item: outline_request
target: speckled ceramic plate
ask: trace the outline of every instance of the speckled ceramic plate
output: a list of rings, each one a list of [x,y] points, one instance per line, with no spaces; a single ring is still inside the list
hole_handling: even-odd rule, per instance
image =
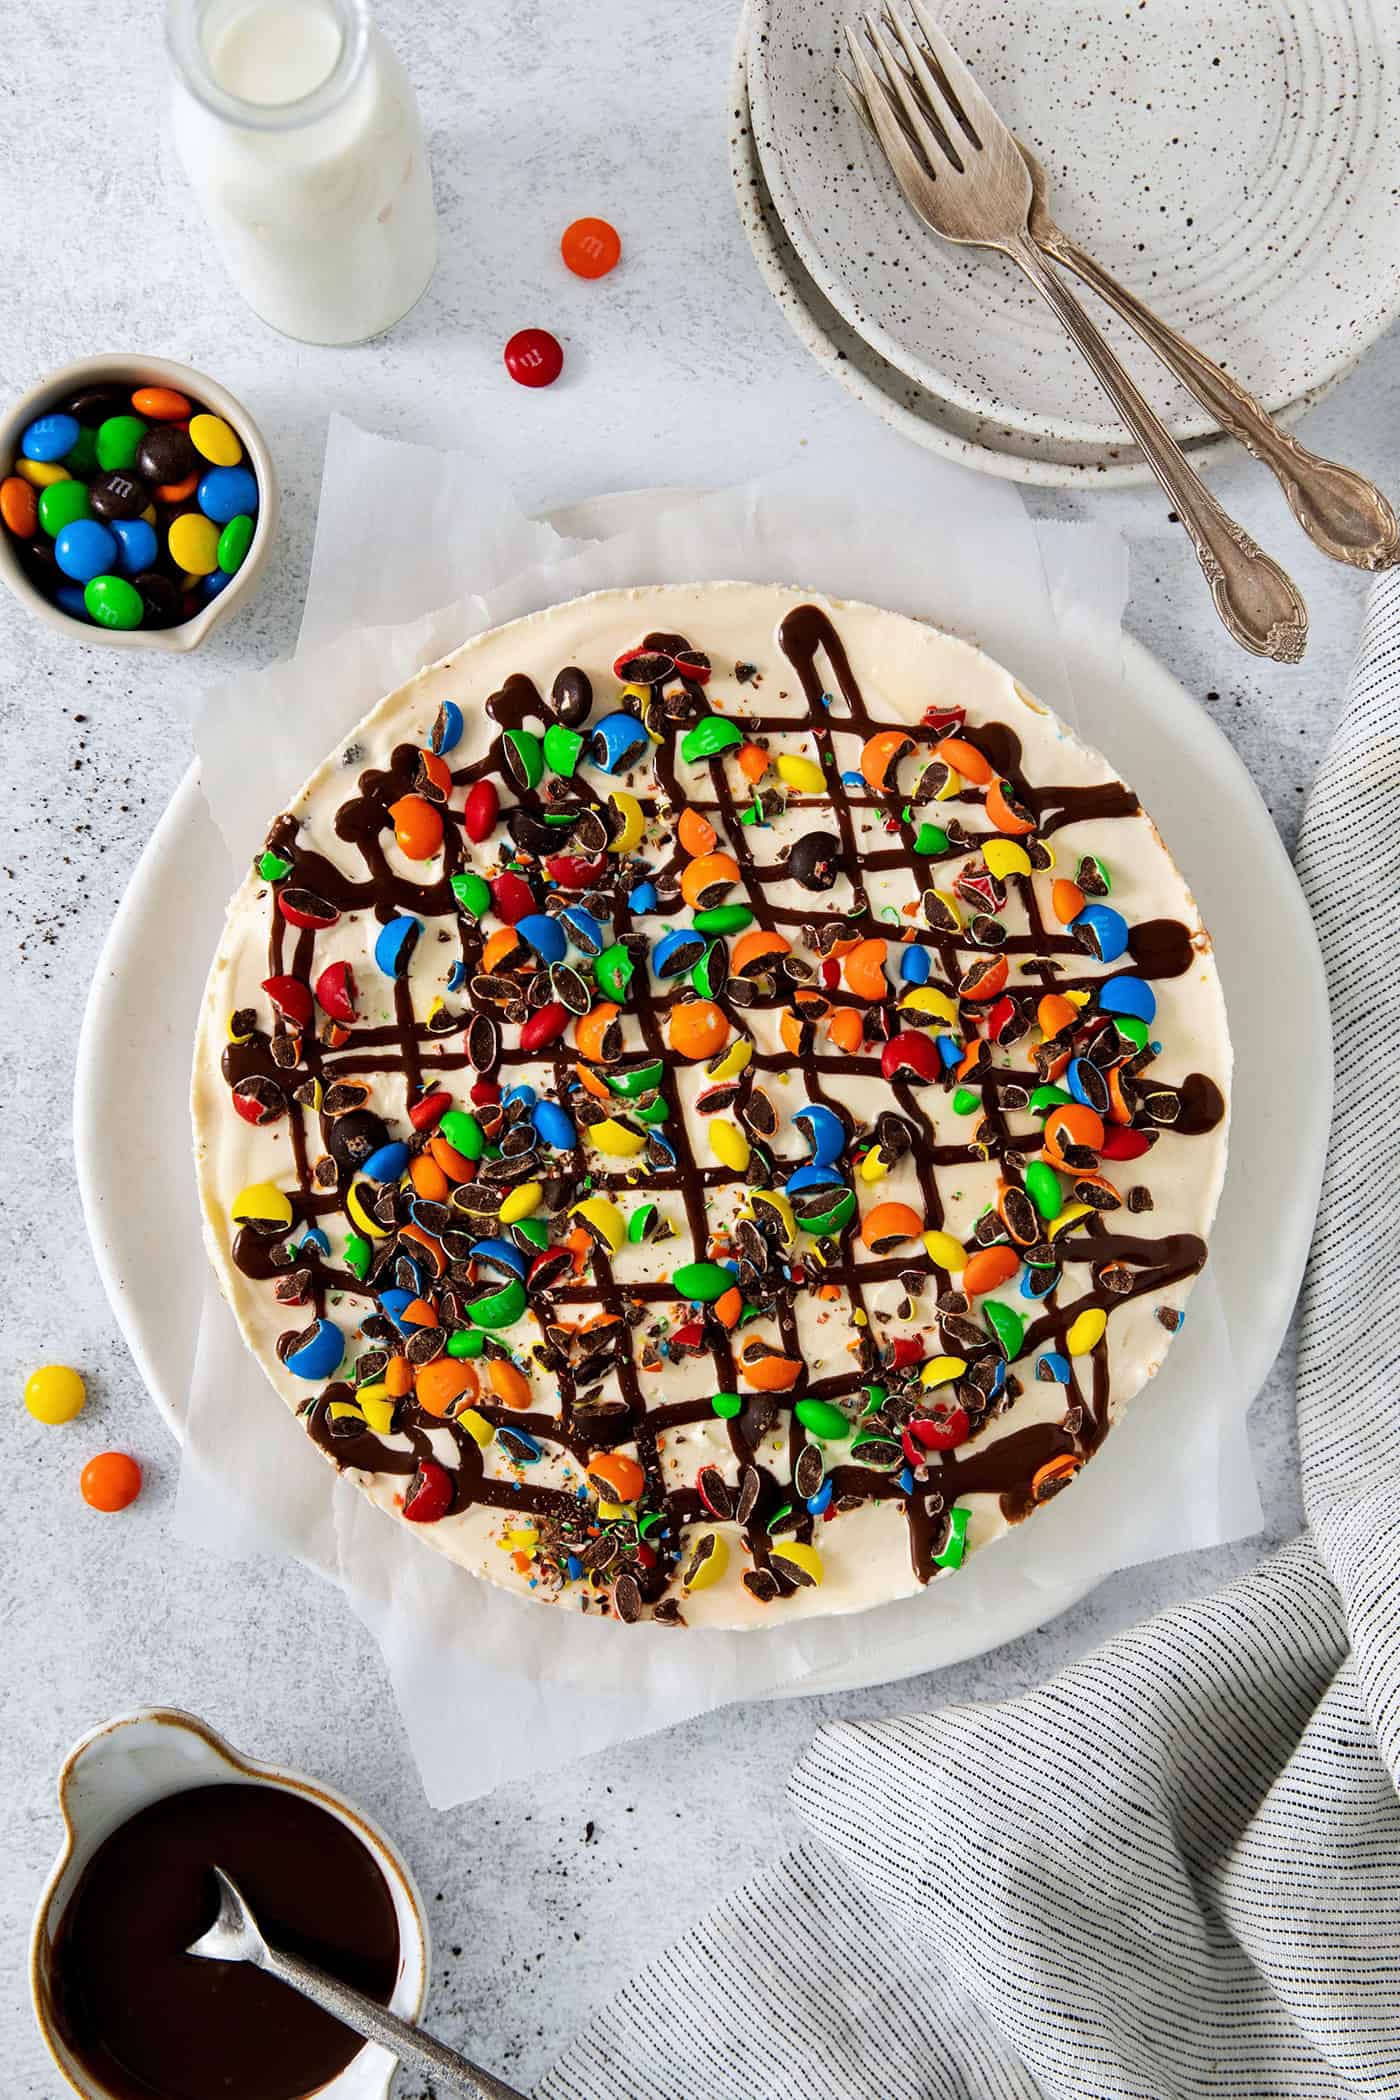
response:
[[[1400,128],[1388,120],[1386,88],[1400,31],[1400,0],[1240,0],[1224,13],[1210,0],[1161,0],[1134,9],[1069,0],[1010,10],[991,0],[944,0],[939,17],[1003,115],[1038,150],[1050,173],[1053,207],[1067,230],[1176,326],[1243,378],[1272,408],[1286,404],[1345,369],[1400,310],[1400,245],[1394,234],[1394,198],[1400,183]],[[844,320],[891,365],[962,413],[1076,446],[1120,444],[1120,433],[1094,381],[1052,315],[1007,260],[937,241],[914,218],[853,112],[835,72],[855,0],[751,0],[748,76],[757,146],[775,204],[804,267]],[[1105,330],[1180,437],[1211,427],[1197,403],[1170,382],[1129,332],[1100,310]]]
[[[1230,1165],[1211,1242],[1211,1267],[1220,1285],[1241,1399],[1258,1391],[1284,1337],[1310,1240],[1330,1118],[1330,1035],[1322,963],[1306,906],[1264,804],[1232,747],[1164,667],[1118,630],[1100,640],[1078,622],[1065,638],[1082,729],[1127,776],[1149,783],[1154,807],[1212,930],[1229,1006],[1235,1054]],[[96,969],[78,1049],[73,1134],[79,1185],[95,1261],[127,1343],[160,1413],[178,1437],[196,1344],[205,1271],[186,1115],[191,1055],[207,960],[219,936],[229,879],[227,859],[191,766],[135,868]],[[1012,1537],[987,1558],[996,1600],[972,1632],[956,1614],[933,1615],[898,1668],[880,1670],[879,1679],[950,1664],[1028,1632],[1073,1605],[1089,1585],[1021,1561],[1022,1537]],[[658,498],[652,493],[598,500],[553,518],[561,531],[582,535],[622,530]],[[800,1691],[851,1689],[877,1680],[854,1669],[801,1682]],[[1154,1389],[1165,1404],[1173,1376],[1190,1376],[1187,1329]],[[1133,1415],[1130,1409],[1099,1464],[1106,1468],[1116,1441],[1131,1476]],[[1270,1260],[1258,1260],[1257,1219],[1271,1219]],[[1281,1037],[1273,1019],[1283,1009],[1295,1022]],[[1292,1133],[1288,1147],[1274,1141],[1280,1126]]]
[[[823,369],[857,399],[913,443],[978,471],[1036,486],[1119,487],[1150,481],[1152,473],[1136,447],[1126,442],[1081,446],[1011,427],[965,411],[915,383],[866,343],[821,293],[796,254],[772,200],[752,132],[747,82],[745,21],[736,44],[730,103],[730,170],[742,224],[762,276],[794,334]],[[1237,448],[1220,433],[1186,442],[1185,448],[1196,468],[1204,468]],[[1334,379],[1279,412],[1278,421],[1289,426],[1332,389]]]

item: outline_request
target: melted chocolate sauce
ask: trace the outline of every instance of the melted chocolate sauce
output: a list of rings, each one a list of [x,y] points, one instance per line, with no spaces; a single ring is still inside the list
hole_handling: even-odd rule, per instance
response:
[[[53,1955],[52,1987],[56,2022],[71,2051],[114,2100],[297,2100],[333,2079],[363,2047],[360,2038],[291,1989],[248,1965],[207,1961],[184,1951],[213,1924],[219,1904],[212,1869],[220,1865],[237,1882],[270,1940],[387,2004],[398,1976],[400,1948],[392,1895],[371,1853],[345,1824],[305,1796],[272,1786],[236,1783],[195,1788],[157,1801],[118,1827],[92,1856],[65,1911]]]
[[[933,885],[939,861],[963,861],[988,836],[982,796],[965,788],[938,810],[961,827],[938,852],[918,851],[919,825],[901,794],[876,795],[846,782],[834,737],[899,728],[914,747],[957,734],[978,748],[1044,838],[1072,824],[1137,816],[1138,799],[1119,782],[1082,788],[1028,780],[1017,735],[1003,722],[964,727],[959,709],[911,726],[872,718],[836,628],[820,608],[804,604],[784,617],[778,640],[806,698],[806,717],[745,712],[741,721],[750,740],[807,730],[831,784],[829,795],[803,800],[830,837],[843,903],[817,893],[801,908],[776,905],[768,892],[793,878],[783,859],[760,862],[722,758],[709,762],[711,800],[688,795],[676,771],[677,734],[663,733],[650,752],[655,793],[636,789],[645,815],[670,827],[686,806],[708,813],[739,865],[744,895],[759,929],[796,932],[795,953],[825,926],[845,939],[890,937],[863,889],[871,871],[904,870],[917,888]],[[401,1073],[406,1111],[424,1087],[473,1070],[468,1041],[474,1012],[491,1009],[479,969],[484,935],[455,905],[450,876],[468,863],[458,810],[448,808],[441,879],[420,884],[391,871],[381,844],[391,802],[415,790],[421,751],[401,744],[384,771],[362,771],[336,815],[335,830],[365,864],[358,880],[300,842],[296,819],[279,817],[267,842],[294,867],[289,881],[339,911],[450,920],[465,978],[461,1005],[431,1028],[414,1018],[407,984],[397,984],[393,1023],[358,1024],[329,1043],[303,1033],[288,1069],[273,1052],[277,1038],[255,1030],[223,1054],[226,1080],[272,1080],[289,1100],[302,1084]],[[668,1402],[644,1389],[632,1327],[665,1311],[684,1324],[670,1281],[618,1287],[604,1252],[593,1251],[588,1282],[556,1285],[531,1305],[543,1339],[535,1355],[558,1389],[560,1415],[511,1411],[484,1390],[471,1404],[494,1427],[570,1453],[581,1471],[597,1451],[631,1444],[647,1479],[644,1506],[665,1518],[641,1556],[634,1536],[621,1561],[652,1603],[676,1580],[681,1528],[709,1515],[697,1490],[665,1487],[658,1440],[673,1429],[715,1419],[708,1399]],[[891,1377],[871,1336],[865,1291],[915,1268],[941,1291],[949,1278],[922,1258],[856,1259],[849,1226],[817,1265],[804,1244],[745,1285],[777,1327],[782,1353],[801,1358],[795,1302],[807,1287],[839,1285],[856,1317],[858,1352],[850,1370],[819,1378],[809,1372],[786,1394],[750,1394],[726,1428],[740,1477],[752,1468],[758,1487],[743,1533],[754,1568],[769,1571],[781,1536],[811,1540],[816,1527],[793,1482],[808,1436],[790,1407],[797,1396],[846,1402]],[[839,1458],[830,1471],[835,1500],[900,1500],[908,1519],[912,1565],[929,1581],[958,1495],[996,1494],[1007,1518],[1019,1521],[1098,1445],[1110,1422],[1106,1344],[1070,1370],[1065,1424],[1038,1424],[983,1444],[976,1433],[1000,1410],[971,1379],[957,1388],[974,1421],[971,1439],[916,1474]],[[1058,1286],[1029,1306],[1023,1352],[1059,1346],[1079,1313],[1165,1288],[1195,1273],[1206,1257],[1200,1239],[1119,1233],[1097,1213],[1066,1235],[1060,1258],[1116,1268],[1117,1291],[1099,1285],[1062,1304]],[[944,1217],[936,1170],[995,1159],[1013,1187],[1042,1136],[1010,1131],[1003,1096],[1041,1083],[1028,1055],[1024,1068],[985,1065],[964,1082],[981,1092],[982,1111],[965,1143],[936,1142],[916,1087],[899,1077],[887,1089],[915,1140],[912,1155],[929,1227]],[[570,1491],[487,1476],[480,1447],[459,1423],[432,1421],[453,1436],[452,1511],[482,1505],[535,1520],[556,1563],[588,1551],[600,1528]],[[338,1466],[411,1480],[433,1453],[427,1421],[410,1397],[395,1412],[399,1450],[331,1407],[355,1396],[346,1380],[328,1386],[301,1411],[308,1433]],[[485,705],[501,732],[486,757],[452,773],[457,787],[495,776],[527,827],[560,812],[559,786],[521,789],[505,763],[505,736],[558,718],[528,677],[511,675]],[[842,1054],[815,1029],[805,1054],[754,1052],[725,1109],[743,1120],[766,1076],[801,1069],[810,1101],[836,1106],[826,1082],[876,1075],[879,1046]],[[647,1164],[644,1194],[678,1197],[686,1229],[673,1266],[708,1253],[707,1191],[734,1178],[693,1158],[680,1116],[663,1126],[676,1158]],[[1032,882],[1015,876],[1029,930],[1006,936],[996,952],[1023,957],[1045,990],[1094,992],[1101,983],[1074,937],[1043,924]],[[1225,1112],[1218,1087],[1196,1072],[1176,1087],[1152,1074],[1139,1084],[1156,1099],[1146,1124],[1162,1143],[1214,1129]],[[667,1011],[690,988],[637,969],[627,1001],[644,1042],[613,1069],[669,1062]],[[1162,919],[1129,930],[1130,969],[1147,980],[1183,976],[1196,959],[1188,928]],[[314,1176],[301,1108],[290,1106],[298,1184],[291,1200],[299,1226],[344,1208],[353,1174],[339,1167],[329,1185]],[[559,1042],[543,1053],[498,1047],[485,1077],[524,1068],[556,1100],[571,1101],[573,1054]],[[900,934],[932,951],[933,981],[952,991],[979,950],[960,932],[913,924]],[[857,1003],[847,991],[776,978],[743,1006],[718,994],[740,1032],[746,1012],[820,998],[822,1013]],[[332,1291],[373,1298],[393,1268],[362,1283],[309,1248],[295,1257],[316,1316]],[[623,860],[607,855],[596,883],[601,911],[623,942],[635,931]],[[743,1391],[737,1335],[709,1319],[700,1331],[718,1392]],[[234,1262],[259,1282],[288,1276],[280,1244],[244,1227],[234,1241]],[[568,811],[613,832],[610,803],[580,779],[567,783]],[[591,1161],[589,1191],[641,1194],[634,1164],[615,1172]],[[580,1191],[580,1155],[550,1160],[561,1210]],[[861,847],[857,812],[875,810],[895,843]],[[676,893],[685,854],[646,871],[662,896]],[[269,972],[286,970],[287,925],[272,909]],[[705,711],[701,687],[685,680],[671,728]],[[600,1370],[598,1325],[580,1332],[575,1312],[604,1319],[619,1342]],[[315,933],[296,938],[293,974],[313,981]],[[788,1429],[779,1461],[758,1456],[770,1429],[785,1415]],[[771,1176],[778,1186],[806,1155],[784,1156],[771,1144]],[[975,1354],[989,1373],[999,1352],[989,1332]],[[617,1396],[603,1411],[590,1402],[609,1380]],[[663,709],[675,688],[658,679],[651,704]],[[679,638],[660,636],[645,645],[671,653]],[[467,1270],[447,1287],[470,1299]],[[488,1336],[486,1354],[509,1352]]]

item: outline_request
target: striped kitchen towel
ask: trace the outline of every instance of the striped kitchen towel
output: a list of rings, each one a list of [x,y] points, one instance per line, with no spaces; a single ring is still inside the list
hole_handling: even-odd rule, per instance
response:
[[[812,1839],[729,1900],[625,1988],[543,2081],[540,2100],[940,2100],[1075,2096],[1075,2100],[1328,2100],[1400,2097],[1400,1161],[1400,574],[1376,584],[1344,714],[1306,811],[1297,863],[1326,958],[1336,1040],[1335,1122],[1304,1299],[1298,1401],[1308,1531],[1218,1595],[1163,1613],[1017,1700],[822,1730],[790,1782]]]

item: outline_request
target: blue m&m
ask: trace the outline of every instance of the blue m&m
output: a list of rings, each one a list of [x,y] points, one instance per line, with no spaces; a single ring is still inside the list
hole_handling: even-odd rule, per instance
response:
[[[221,525],[240,515],[252,515],[258,509],[258,491],[256,479],[245,465],[211,467],[199,480],[195,500],[206,517]]]
[[[63,461],[79,441],[80,425],[74,416],[64,413],[52,413],[40,417],[27,426],[21,437],[21,452],[26,459],[46,464]]]
[[[614,774],[625,772],[648,749],[649,739],[645,728],[637,717],[619,710],[604,717],[593,727],[591,734],[591,750],[594,763],[606,772]]]
[[[381,928],[375,940],[374,957],[377,967],[387,977],[394,978],[403,974],[407,967],[421,929],[421,922],[411,916],[400,916],[391,920]]]
[[[1111,907],[1098,903],[1089,903],[1070,924],[1069,931],[1090,954],[1105,963],[1115,962],[1126,952],[1128,944],[1128,926],[1122,915]]]
[[[132,576],[150,569],[155,565],[158,554],[158,541],[154,527],[143,518],[110,520],[108,529],[117,543],[117,561],[123,574]]]
[[[65,575],[77,582],[84,584],[115,569],[118,561],[118,548],[116,538],[107,527],[95,519],[78,519],[64,526],[55,539],[53,549],[56,561]]]
[[[1133,975],[1123,975],[1105,980],[1098,989],[1098,1004],[1102,1012],[1131,1017],[1150,1025],[1156,1015],[1156,998],[1151,986],[1141,978]]]
[[[296,1376],[311,1381],[319,1381],[329,1378],[339,1366],[344,1350],[343,1337],[334,1323],[322,1317],[284,1358],[285,1367]]]

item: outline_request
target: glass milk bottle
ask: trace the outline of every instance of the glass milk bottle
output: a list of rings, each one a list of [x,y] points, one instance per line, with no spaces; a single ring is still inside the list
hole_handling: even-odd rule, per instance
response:
[[[436,264],[437,238],[426,149],[413,89],[394,54],[370,22],[365,0],[167,0],[167,41],[173,65],[173,123],[176,148],[236,288],[259,316],[290,337],[321,344],[357,343],[390,327],[421,297]]]

